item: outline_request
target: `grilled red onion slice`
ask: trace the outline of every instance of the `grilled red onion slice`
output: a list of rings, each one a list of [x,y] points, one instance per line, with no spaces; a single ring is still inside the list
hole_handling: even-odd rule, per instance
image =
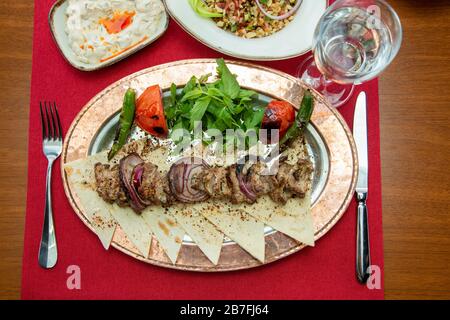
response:
[[[139,187],[141,186],[144,170],[144,163],[141,163],[136,166],[133,170],[132,176],[131,179],[131,186],[132,186],[137,197],[141,203],[145,206],[149,206],[153,204],[151,201],[143,199],[140,195],[139,192]]]
[[[137,153],[132,153],[120,160],[119,166],[119,170],[120,180],[123,187],[130,203],[131,208],[135,211],[139,212],[143,211],[148,204],[143,202],[133,184],[132,180],[134,177],[133,173],[136,166],[144,164],[142,160]]]
[[[182,194],[184,191],[184,175],[186,163],[174,163],[170,169],[168,177],[169,180],[169,184],[172,194],[176,195],[177,194]]]
[[[184,180],[186,191],[191,194],[198,194],[199,190],[192,188],[192,181],[193,177],[194,177],[203,170],[208,167],[205,163],[205,165],[201,164],[196,164],[198,165],[187,165],[185,172],[185,180]],[[204,200],[208,197],[206,193],[207,192],[200,191],[200,192],[205,194],[206,198]]]
[[[257,198],[257,196],[252,189],[251,185],[248,183],[247,179],[247,175],[244,174],[243,171],[245,164],[238,164],[236,167],[236,173],[239,184],[240,189],[243,194],[249,199],[254,202]]]
[[[144,167],[143,163],[139,163],[133,170],[132,177],[132,184],[135,190],[138,190],[141,185],[142,181],[143,171],[144,173]]]
[[[206,192],[192,188],[192,180],[195,175],[206,168],[208,168],[208,166],[203,160],[194,158],[182,158],[173,164],[170,169],[168,176],[171,193],[181,202],[190,203],[198,202],[206,200],[209,196]],[[201,162],[198,164],[195,162]]]
[[[270,18],[270,19],[277,20],[283,20],[289,17],[295,13],[299,8],[302,2],[302,0],[297,0],[296,4],[294,6],[291,10],[284,14],[279,16],[276,16],[272,15],[266,11],[260,2],[260,0],[256,0],[257,5],[263,14]]]

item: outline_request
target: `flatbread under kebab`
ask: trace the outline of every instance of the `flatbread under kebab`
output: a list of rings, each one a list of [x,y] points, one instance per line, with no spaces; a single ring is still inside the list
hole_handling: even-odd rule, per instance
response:
[[[185,231],[213,264],[217,264],[222,246],[224,234],[237,243],[259,261],[264,262],[265,258],[264,224],[265,224],[307,245],[314,245],[314,229],[311,213],[311,193],[307,192],[303,197],[289,198],[285,204],[276,203],[268,196],[262,196],[253,204],[233,204],[228,201],[211,199],[203,202],[193,204],[173,203],[165,206],[157,205],[148,206],[139,215],[130,208],[108,203],[102,199],[95,191],[95,180],[92,184],[92,169],[96,162],[106,163],[106,153],[102,153],[66,165],[66,169],[72,173],[68,177],[69,182],[73,185],[79,184],[74,189],[79,196],[81,203],[93,212],[104,212],[105,219],[109,216],[110,220],[119,224],[130,239],[146,257],[151,241],[151,233],[155,236],[161,246],[167,254],[170,260],[175,264]],[[150,162],[157,166],[161,176],[170,169],[169,156],[169,149],[163,145],[155,145],[144,139],[129,144],[113,159],[111,166],[130,153],[136,153],[146,162]],[[301,158],[308,157],[303,142],[293,147],[290,151],[294,156],[294,162]],[[104,230],[96,229],[96,231],[107,249],[114,230],[109,230],[107,238]],[[88,191],[83,190],[81,185],[86,185],[86,175],[72,175],[75,168],[84,169],[88,174]],[[305,185],[306,191],[311,189],[311,180],[306,178]],[[109,210],[98,210],[103,207]]]
[[[130,208],[122,208],[114,204],[107,203],[99,197],[96,191],[94,171],[94,165],[98,162],[106,162],[107,156],[106,151],[80,160],[69,163],[64,166],[68,181],[72,187],[84,208],[83,212],[87,214],[92,226],[99,237],[105,249],[109,248],[117,224],[119,224],[129,239],[137,248],[143,256],[147,257],[148,255],[151,243],[151,229],[140,216],[135,214]]]
[[[100,198],[95,190],[95,179],[93,170],[95,162],[106,161],[106,154],[104,153],[69,163],[64,166],[68,181],[75,194],[74,196],[78,197],[82,205],[81,211],[85,213],[87,217],[105,249],[109,248],[113,236],[117,225],[116,221],[110,213],[109,208],[110,205],[104,202],[104,200]]]

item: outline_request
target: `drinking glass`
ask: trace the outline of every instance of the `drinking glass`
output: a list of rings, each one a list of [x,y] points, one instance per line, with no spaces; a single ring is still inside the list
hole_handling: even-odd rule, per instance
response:
[[[360,84],[377,76],[389,65],[398,53],[402,39],[402,28],[398,15],[385,0],[337,0],[327,9],[319,21],[314,33],[313,44],[313,56],[305,60],[298,70],[298,75],[303,81],[323,94],[335,108],[347,102],[353,92],[354,85]]]

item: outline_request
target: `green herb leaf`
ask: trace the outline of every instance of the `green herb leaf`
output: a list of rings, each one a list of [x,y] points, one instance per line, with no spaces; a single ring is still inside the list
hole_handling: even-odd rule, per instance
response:
[[[182,95],[183,95],[192,90],[195,88],[197,82],[197,78],[194,76],[192,76],[188,82],[186,84],[182,91]]]
[[[203,95],[203,91],[200,89],[193,89],[185,94],[180,101],[180,103],[184,102],[187,100],[193,100],[198,98]]]
[[[263,117],[264,117],[265,107],[254,107],[247,109],[247,110],[244,115],[244,125],[247,131],[248,130],[255,129],[260,127]]]
[[[190,130],[193,130],[195,122],[200,121],[201,121],[211,101],[211,98],[207,96],[197,99],[193,107],[190,112]]]
[[[240,91],[240,87],[238,82],[235,77],[230,71],[222,58],[216,60],[217,64],[218,64],[217,71],[221,80],[223,85],[223,89],[224,93],[228,95],[231,99],[234,99],[238,97]]]
[[[234,75],[230,72],[223,59],[217,59],[217,65],[218,79],[211,83],[206,83],[212,74],[207,74],[198,78],[194,76],[190,79],[183,89],[178,94],[176,85],[172,84],[170,91],[170,96],[165,101],[168,105],[165,109],[165,113],[168,125],[170,130],[183,129],[188,133],[188,137],[193,132],[195,121],[201,121],[202,125],[202,130],[212,129],[216,129],[223,133],[228,129],[239,129],[245,132],[252,130],[258,132],[264,113],[264,107],[258,105],[256,99],[257,93],[251,90],[241,89]]]
[[[247,98],[253,98],[257,96],[257,93],[255,91],[251,90],[241,89],[239,93],[238,98],[242,99]]]

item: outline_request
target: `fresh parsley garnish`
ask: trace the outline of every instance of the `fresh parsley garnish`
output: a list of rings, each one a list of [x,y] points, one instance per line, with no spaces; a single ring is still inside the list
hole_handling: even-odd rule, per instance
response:
[[[193,76],[179,93],[175,84],[172,84],[170,91],[170,97],[166,103],[165,114],[168,126],[171,131],[178,129],[184,129],[191,133],[194,129],[195,123],[200,121],[203,132],[212,129],[218,130],[225,136],[226,129],[239,129],[245,133],[253,130],[257,133],[260,127],[264,114],[265,106],[261,106],[256,99],[258,95],[254,91],[241,88],[235,76],[231,72],[225,63],[223,59],[217,59],[217,80],[211,83],[207,82],[212,75],[208,74],[198,78]],[[203,139],[205,144],[211,143],[209,140]]]

